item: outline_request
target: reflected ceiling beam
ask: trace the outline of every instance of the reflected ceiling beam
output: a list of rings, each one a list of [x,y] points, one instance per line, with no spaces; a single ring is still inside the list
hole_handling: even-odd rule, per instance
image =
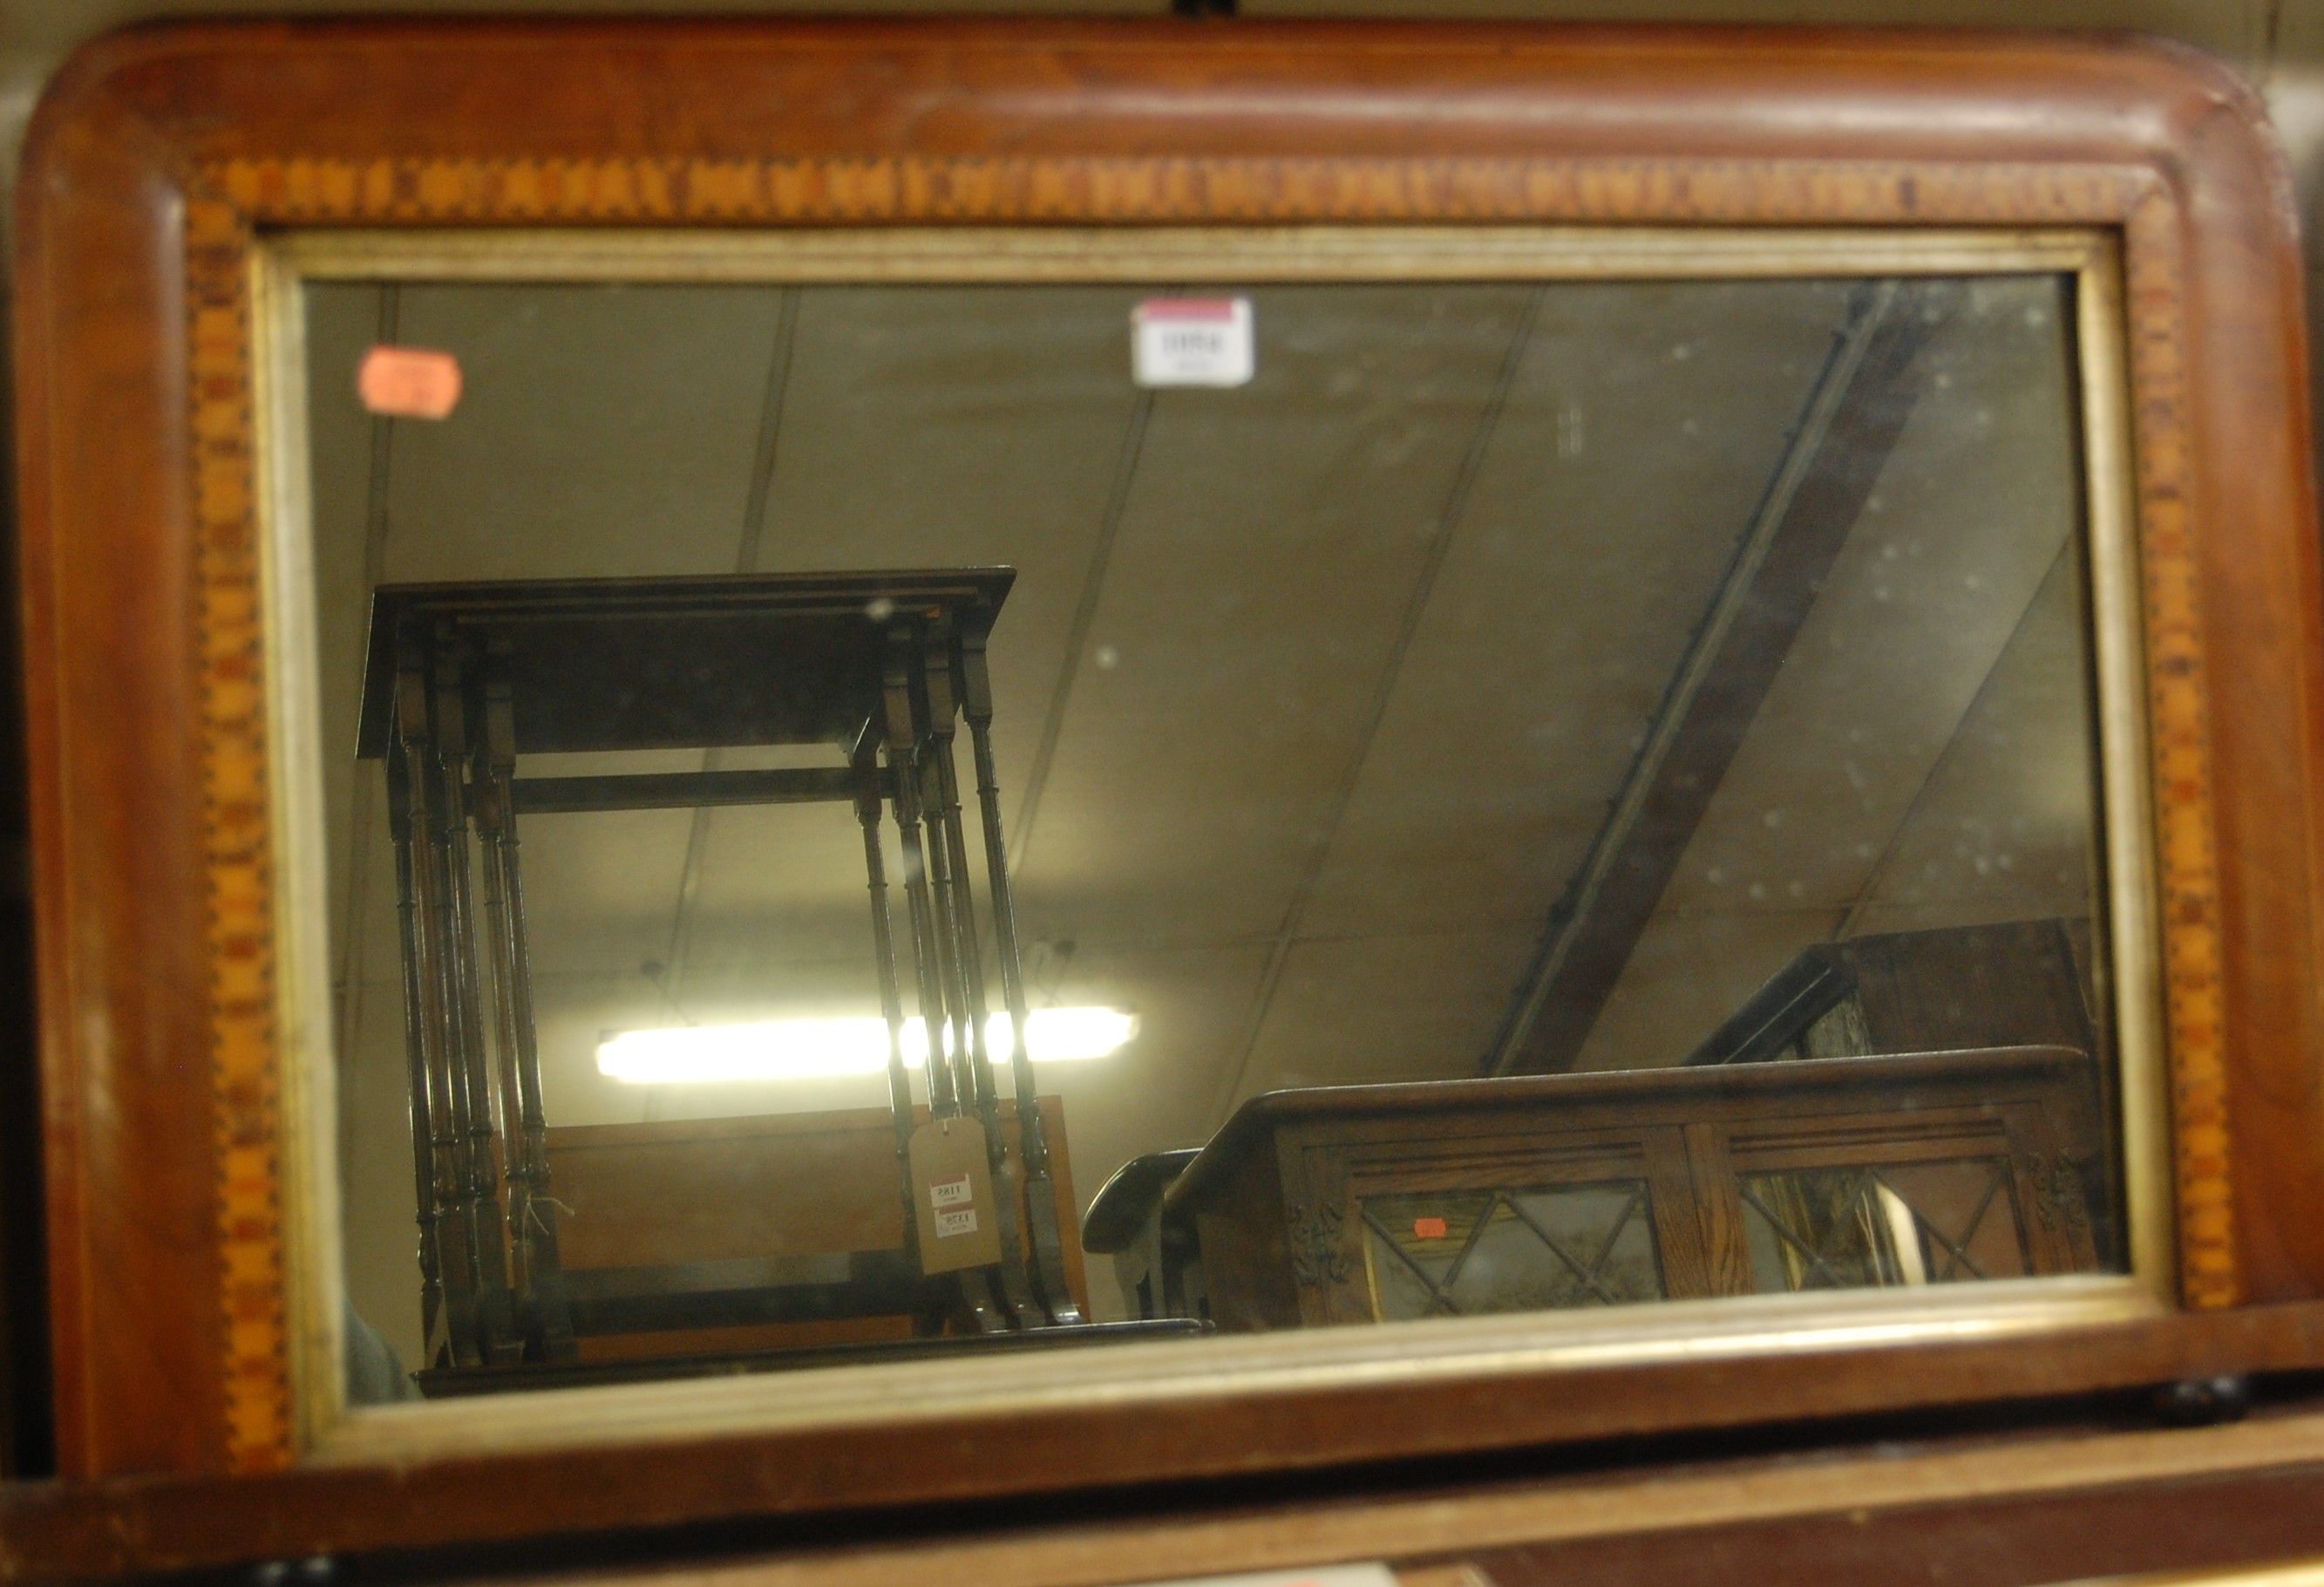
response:
[[[746,575],[758,569],[778,457],[801,294],[798,286],[786,286],[779,291],[777,322],[746,496],[734,572]],[[693,809],[660,983],[667,1010],[677,1009],[690,941],[713,810],[706,804]],[[701,777],[715,780],[723,770],[723,752],[714,748],[704,752]]]
[[[1558,1073],[1573,1066],[1890,456],[1918,395],[1909,371],[1917,352],[1948,315],[1955,290],[1949,282],[1880,281],[1859,288],[1733,561],[1684,654],[1606,820],[1554,909],[1539,948],[1482,1069],[1489,1075]]]
[[[1213,1114],[1222,1124],[1242,1090],[1290,950],[1298,940],[1306,909],[1325,866],[1374,742],[1403,673],[1406,660],[1452,540],[1464,518],[1468,503],[1530,346],[1546,289],[1537,285],[1526,300],[1443,506],[1425,555],[1407,597],[1357,743],[1329,810],[1310,849],[1307,865],[1269,945],[1269,954],[1231,1063],[1214,1102]]]

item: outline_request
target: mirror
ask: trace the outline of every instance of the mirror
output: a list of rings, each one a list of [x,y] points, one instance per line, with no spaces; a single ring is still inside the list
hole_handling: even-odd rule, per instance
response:
[[[1651,268],[1479,272],[1394,268],[1141,270],[1121,233],[1083,273],[992,261],[845,280],[366,264],[351,245],[300,289],[351,1398],[357,1402],[844,1361],[1808,1291],[2024,1280],[2126,1270],[2121,1038],[2104,807],[2094,573],[2120,544],[2088,505],[2119,440],[2092,434],[2080,314],[2100,263],[2055,244],[1867,274],[1834,246],[1729,268],[1691,241]]]

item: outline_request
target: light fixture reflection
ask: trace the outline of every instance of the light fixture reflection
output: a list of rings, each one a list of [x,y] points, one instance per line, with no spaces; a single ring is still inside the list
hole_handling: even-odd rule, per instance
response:
[[[597,1047],[599,1073],[623,1083],[643,1084],[702,1084],[835,1077],[881,1073],[888,1061],[888,1029],[878,1017],[789,1020],[624,1031],[609,1037]],[[1027,1019],[1029,1057],[1038,1063],[1093,1059],[1115,1053],[1137,1034],[1138,1019],[1127,1011],[1103,1007],[1070,1007],[1033,1010]],[[1013,1035],[1006,1013],[995,1013],[987,1023],[987,1041],[995,1063],[1005,1063],[1013,1054]],[[923,1067],[928,1047],[925,1021],[916,1017],[906,1021],[902,1038],[907,1066]]]

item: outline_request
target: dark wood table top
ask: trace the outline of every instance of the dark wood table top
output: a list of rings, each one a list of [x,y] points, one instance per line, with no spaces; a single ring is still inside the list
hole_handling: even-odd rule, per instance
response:
[[[1010,567],[958,568],[388,585],[374,591],[358,733],[358,758],[382,757],[389,746],[398,635],[419,624],[447,625],[457,637],[505,648],[520,753],[853,742],[877,706],[883,647],[894,617],[949,617],[973,638],[988,632],[1016,577]]]

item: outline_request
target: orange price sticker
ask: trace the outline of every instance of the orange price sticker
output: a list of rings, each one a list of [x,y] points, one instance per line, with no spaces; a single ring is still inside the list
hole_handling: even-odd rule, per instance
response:
[[[1422,1240],[1441,1240],[1448,1237],[1447,1221],[1441,1217],[1424,1217],[1415,1219],[1413,1227],[1415,1238]]]
[[[450,414],[462,394],[462,374],[456,359],[449,353],[429,349],[381,345],[370,348],[358,369],[357,392],[367,411],[386,417],[442,420]]]

